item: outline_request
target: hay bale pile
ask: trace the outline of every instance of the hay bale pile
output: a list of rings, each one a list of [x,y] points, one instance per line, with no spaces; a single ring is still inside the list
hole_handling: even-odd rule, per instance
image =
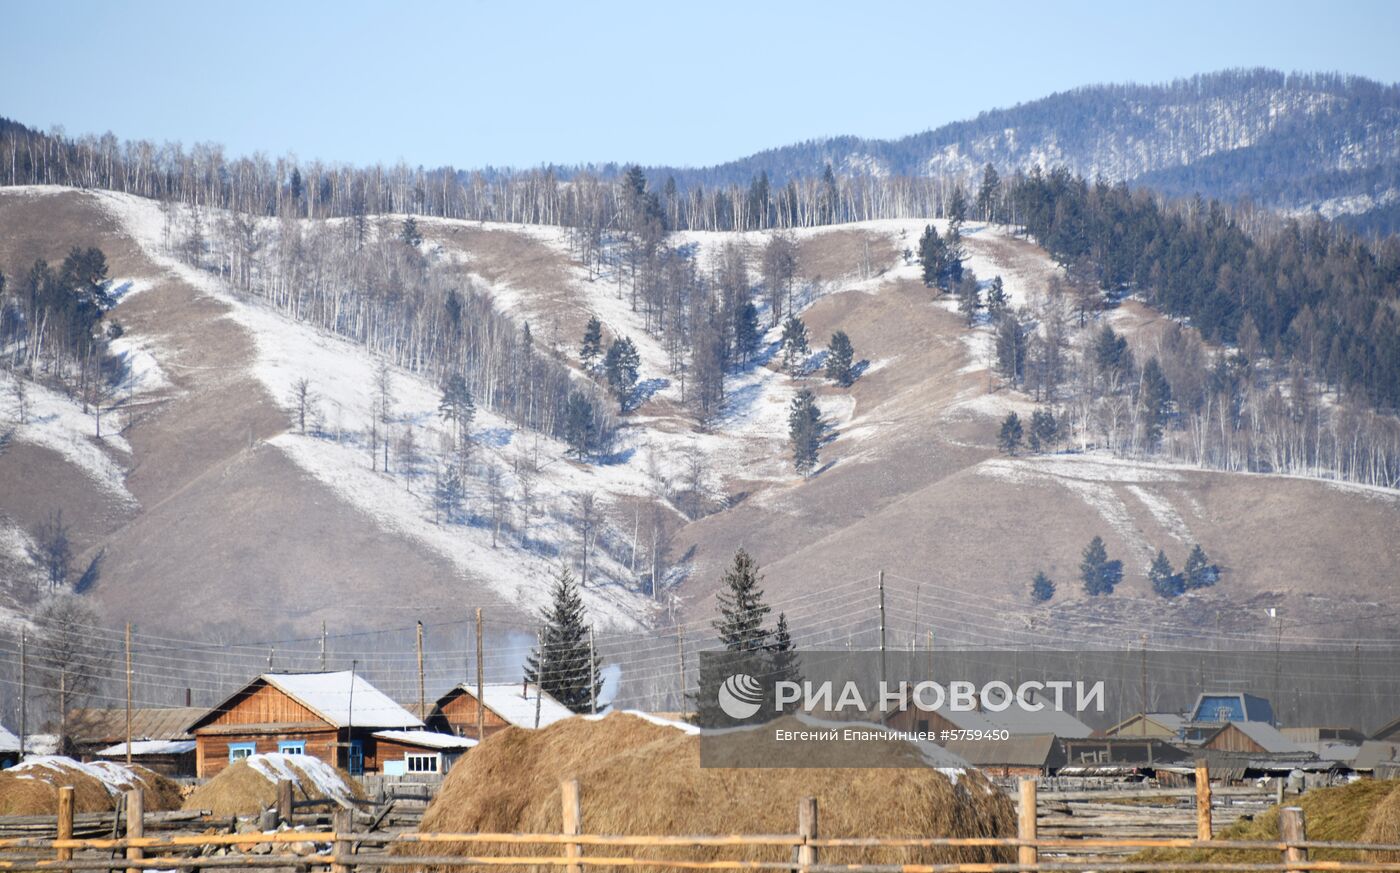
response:
[[[345,772],[311,756],[267,753],[248,757],[231,765],[189,794],[182,807],[187,810],[209,810],[216,816],[253,815],[276,804],[276,787],[278,779],[285,778],[292,780],[294,797],[300,800],[331,800],[346,806],[351,799],[363,799],[364,794],[356,780]]]
[[[180,787],[170,779],[138,765],[127,766],[113,762],[82,763],[70,758],[58,756],[41,756],[30,758],[16,767],[0,772],[0,815],[53,815],[57,813],[58,789],[62,786],[74,787],[75,813],[109,812],[115,809],[119,798],[125,791],[138,787],[144,789],[146,808],[154,811],[179,809],[180,803]]]
[[[1015,835],[1015,815],[1010,801],[976,772],[950,776],[932,769],[702,769],[699,765],[699,738],[691,733],[619,712],[598,720],[572,717],[538,731],[508,729],[491,736],[455,765],[423,818],[422,832],[514,832],[559,833],[562,825],[560,781],[578,779],[582,797],[582,828],[585,833],[617,835],[768,834],[796,832],[798,801],[805,796],[818,798],[821,836],[913,836],[1002,837]],[[823,862],[916,863],[1014,861],[1013,850],[976,847],[927,849],[823,849]],[[625,850],[640,857],[791,861],[790,847],[649,847]],[[403,854],[558,855],[558,845],[438,845],[399,846]],[[585,851],[595,854],[624,851],[602,847]]]
[[[1316,841],[1393,843],[1398,841],[1381,832],[1383,818],[1393,829],[1400,830],[1400,780],[1379,780],[1364,779],[1344,785],[1311,790],[1283,804],[1303,808],[1308,839]],[[1185,849],[1153,849],[1136,854],[1133,860],[1159,862],[1217,863],[1276,863],[1280,861],[1280,853],[1268,851]],[[1215,836],[1218,841],[1276,841],[1281,839],[1279,827],[1280,806],[1273,806],[1251,819],[1241,819]],[[1310,859],[1328,861],[1362,861],[1360,852],[1345,850],[1311,850]]]
[[[1400,783],[1392,781],[1388,783],[1379,783],[1397,785],[1375,807],[1371,814],[1369,821],[1361,837],[1361,841],[1367,843],[1391,845],[1400,845]],[[1384,863],[1393,863],[1400,862],[1400,852],[1381,852],[1369,852],[1367,860]]]

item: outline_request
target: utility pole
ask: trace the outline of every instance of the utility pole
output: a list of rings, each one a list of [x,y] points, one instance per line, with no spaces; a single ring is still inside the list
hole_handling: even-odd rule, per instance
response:
[[[27,735],[27,631],[22,627],[20,633],[20,749],[19,756],[21,763],[25,758]]]
[[[321,624],[320,653],[320,671],[326,672],[326,645],[327,641],[326,622],[323,620]]]
[[[424,662],[423,643],[424,628],[421,619],[417,624],[417,651],[419,719],[426,719],[425,700]]]
[[[687,712],[685,689],[685,667],[684,636],[682,627],[678,622],[677,627],[678,684],[679,708],[683,719]]]
[[[476,722],[476,738],[479,743],[483,739],[484,729],[484,677],[483,654],[484,650],[483,641],[483,611],[479,606],[476,610],[476,673],[477,695]]]
[[[543,643],[544,635],[543,626],[537,630],[537,648],[540,658],[540,669],[536,679],[537,690],[534,728],[538,729],[540,725],[543,685],[543,681],[549,669],[548,660],[548,655]],[[525,687],[528,693],[528,682]]]
[[[1140,670],[1141,696],[1141,712],[1140,729],[1144,736],[1147,730],[1146,715],[1149,709],[1148,704],[1148,682],[1147,659],[1147,636],[1144,632],[1141,636]]]
[[[885,599],[884,571],[880,570],[878,580],[879,612],[879,664],[881,688],[881,693],[883,694],[887,677],[886,672],[886,622]]]
[[[131,641],[131,625],[128,621],[125,626],[125,651],[126,685],[125,720],[126,753],[125,757],[127,766],[132,765],[132,664]]]
[[[594,627],[590,624],[589,631],[589,659],[586,671],[586,675],[588,679],[590,691],[590,707],[592,715],[597,713],[597,686],[594,680],[594,665],[596,664]]]

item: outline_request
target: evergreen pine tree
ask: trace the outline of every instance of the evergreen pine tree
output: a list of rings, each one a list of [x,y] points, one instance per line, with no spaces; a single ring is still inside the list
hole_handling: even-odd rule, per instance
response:
[[[1033,579],[1031,587],[1031,599],[1037,603],[1044,603],[1049,601],[1054,597],[1056,586],[1043,571],[1038,571]]]
[[[1037,452],[1048,450],[1054,445],[1057,431],[1057,423],[1053,414],[1049,410],[1037,409],[1032,414],[1028,443],[1031,450]]]
[[[995,220],[997,198],[1000,187],[1000,178],[993,165],[989,163],[985,166],[982,180],[978,191],[976,203],[977,213],[982,220],[990,222]]]
[[[734,329],[736,353],[740,363],[747,364],[762,338],[757,306],[751,301],[745,301],[736,308],[734,318]]]
[[[948,215],[951,227],[955,229],[965,222],[967,210],[967,199],[960,184],[954,190],[948,210]]]
[[[991,281],[989,285],[986,303],[986,308],[990,317],[995,321],[1006,311],[1009,303],[1001,276],[997,274]]]
[[[798,656],[795,650],[795,644],[791,636],[788,624],[784,613],[780,612],[769,648],[769,663],[768,672],[774,684],[778,682],[793,682],[800,683],[802,679]]]
[[[1121,560],[1109,560],[1104,542],[1100,536],[1095,536],[1084,550],[1081,565],[1081,577],[1086,595],[1095,596],[1111,594],[1116,586],[1121,581],[1122,573]]]
[[[789,315],[783,324],[781,343],[782,361],[784,370],[791,374],[795,372],[796,367],[804,361],[809,352],[808,337],[806,326],[799,317]]]
[[[602,326],[600,320],[594,315],[586,324],[580,348],[580,358],[586,370],[591,370],[602,353]]]
[[[939,278],[939,286],[945,290],[956,289],[962,281],[964,273],[963,262],[967,259],[958,222],[950,226],[947,236],[944,241],[942,261]]]
[[[997,323],[994,340],[996,357],[996,372],[1011,385],[1019,385],[1024,378],[1027,358],[1027,329],[1015,312],[1005,312]]]
[[[804,388],[797,392],[792,401],[789,414],[789,430],[795,470],[802,475],[808,475],[816,466],[818,461],[821,430],[820,412],[815,403],[814,396],[810,390]]]
[[[853,383],[853,372],[852,368],[854,353],[850,339],[844,331],[837,330],[831,338],[825,363],[825,368],[827,377],[843,387],[847,387]]]
[[[621,338],[611,343],[605,357],[603,366],[606,380],[610,391],[618,401],[621,411],[626,411],[637,383],[640,360],[635,346],[629,338]]]
[[[574,391],[570,395],[565,408],[565,440],[571,453],[581,460],[593,449],[596,434],[593,405],[582,392]]]
[[[1196,544],[1192,549],[1185,564],[1182,575],[1184,589],[1191,590],[1211,586],[1215,584],[1219,577],[1219,566],[1209,563],[1206,555],[1200,545]]]
[[[575,713],[589,712],[602,688],[600,672],[601,658],[590,652],[589,635],[584,608],[576,582],[567,568],[560,568],[555,574],[551,590],[551,604],[541,612],[544,623],[540,644],[528,656],[525,671],[525,681],[537,686]]]
[[[1158,360],[1155,356],[1148,359],[1142,370],[1142,381],[1141,398],[1145,443],[1150,450],[1160,443],[1171,399],[1170,386],[1160,366]]]
[[[922,272],[922,278],[926,287],[933,287],[938,284],[943,270],[944,260],[944,244],[935,227],[931,223],[925,229],[919,240],[918,257]]]
[[[1181,594],[1184,589],[1181,578],[1174,570],[1164,551],[1159,549],[1158,554],[1150,566],[1148,578],[1154,593],[1164,598],[1172,598]]]
[[[463,376],[459,373],[453,373],[445,379],[441,388],[441,397],[438,408],[439,414],[451,427],[454,442],[460,440],[462,433],[469,431],[475,413],[474,400]]]
[[[1014,455],[1019,447],[1023,437],[1023,426],[1016,412],[1010,412],[1003,421],[1000,427],[997,440],[998,446],[1004,454]]]
[[[403,243],[410,246],[417,246],[422,242],[423,238],[416,221],[414,215],[408,215],[404,220],[401,227],[400,238]]]
[[[733,725],[735,721],[720,710],[716,696],[720,685],[731,676],[742,673],[759,680],[770,689],[768,652],[771,633],[762,626],[771,608],[765,603],[756,561],[742,547],[736,553],[732,564],[721,579],[722,587],[717,597],[720,616],[713,624],[722,647],[721,652],[706,652],[701,655],[698,693],[695,698],[697,723],[703,727]],[[770,715],[761,711],[759,717]]]
[[[972,272],[966,272],[957,287],[956,291],[958,310],[965,318],[968,326],[972,326],[975,322],[977,313],[982,306],[979,284]]]
[[[445,467],[439,467],[435,475],[432,498],[436,521],[452,524],[460,521],[464,501],[465,491],[460,475],[455,465],[449,464]]]

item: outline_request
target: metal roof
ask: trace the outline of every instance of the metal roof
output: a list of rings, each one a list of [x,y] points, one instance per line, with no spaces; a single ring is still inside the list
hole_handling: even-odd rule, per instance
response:
[[[191,739],[187,726],[205,710],[191,707],[178,707],[160,708],[142,707],[131,710],[131,736],[133,740],[178,740]],[[127,732],[125,708],[79,708],[69,710],[69,721],[74,738],[79,744],[88,744],[126,742]]]

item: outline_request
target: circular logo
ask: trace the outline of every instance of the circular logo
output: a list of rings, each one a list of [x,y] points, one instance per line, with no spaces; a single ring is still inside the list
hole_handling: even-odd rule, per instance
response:
[[[741,673],[729,676],[718,689],[717,698],[721,710],[730,717],[736,720],[745,720],[754,716],[760,710],[763,697],[762,688],[758,680],[746,674]]]

